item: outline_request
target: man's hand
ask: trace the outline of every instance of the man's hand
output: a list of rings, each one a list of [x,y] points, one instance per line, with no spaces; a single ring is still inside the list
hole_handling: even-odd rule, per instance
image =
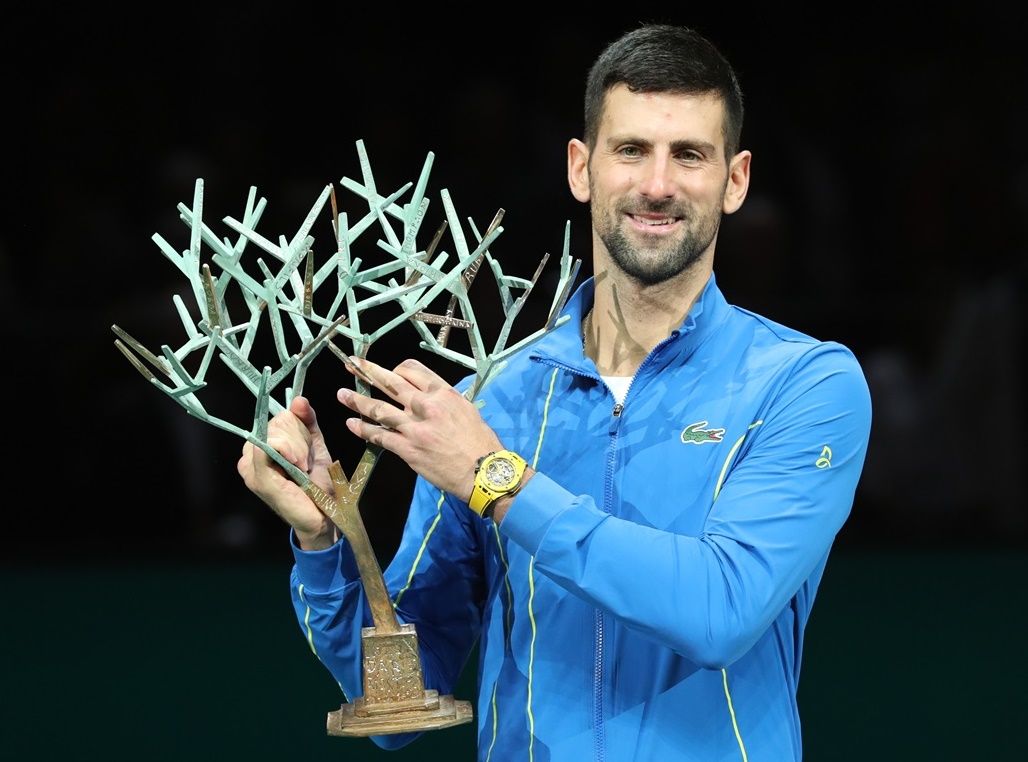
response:
[[[415,471],[437,487],[467,502],[473,490],[475,466],[479,457],[504,448],[498,437],[483,420],[476,407],[442,378],[426,366],[414,359],[404,360],[392,372],[367,360],[353,357],[357,371],[379,388],[396,404],[359,394],[347,388],[340,389],[337,394],[339,401],[368,420],[350,418],[345,422],[351,432],[368,442],[395,453]]]
[[[325,549],[335,542],[334,526],[295,482],[262,450],[248,442],[243,447],[237,470],[247,487],[259,497],[294,529],[301,547],[306,550]],[[268,443],[288,461],[307,473],[314,483],[331,495],[332,485],[328,470],[332,460],[317,422],[316,414],[306,398],[297,396],[288,409],[278,414],[268,424]]]

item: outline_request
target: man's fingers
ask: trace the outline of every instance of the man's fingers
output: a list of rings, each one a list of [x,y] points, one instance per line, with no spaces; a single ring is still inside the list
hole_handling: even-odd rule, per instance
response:
[[[367,442],[398,454],[397,448],[403,445],[403,436],[392,429],[356,418],[347,418],[346,423],[347,428],[353,433]]]
[[[317,417],[315,412],[306,397],[300,396],[296,396],[290,403],[289,409],[308,429],[313,431],[318,429]]]
[[[421,362],[412,358],[406,359],[390,371],[366,359],[352,357],[351,359],[365,375],[394,399],[406,406],[410,394],[416,391],[429,392],[452,387],[447,381]]]
[[[246,481],[252,473],[253,469],[252,457],[253,446],[247,441],[243,446],[239,460],[237,462],[237,472],[244,480],[248,484]]]
[[[444,379],[418,360],[411,358],[403,361],[395,368],[395,373],[417,389],[426,392],[431,392],[441,388],[450,388],[450,384]]]
[[[417,390],[408,381],[396,373],[386,369],[369,360],[351,356],[350,361],[356,366],[356,371],[348,365],[347,368],[357,376],[363,375],[366,379],[371,381],[372,385],[383,390],[387,395],[405,407],[408,403],[410,395]]]
[[[310,467],[309,458],[309,447],[304,443],[299,442],[292,438],[273,435],[269,433],[267,443],[282,456],[285,460],[304,471],[309,471]],[[276,464],[261,448],[254,448],[260,451],[260,456],[255,455],[263,465],[271,466]]]
[[[372,421],[372,422],[391,429],[397,429],[406,419],[402,412],[394,406],[380,400],[358,394],[346,388],[338,389],[337,396],[338,400],[351,409]]]
[[[260,448],[248,442],[244,444],[240,458],[237,463],[237,470],[249,489],[260,492],[261,485],[267,482],[269,471],[273,469],[281,474],[282,469]]]

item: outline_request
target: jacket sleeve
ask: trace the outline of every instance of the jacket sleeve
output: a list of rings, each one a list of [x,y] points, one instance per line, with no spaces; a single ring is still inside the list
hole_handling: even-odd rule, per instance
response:
[[[827,342],[806,353],[794,365],[760,421],[750,426],[712,495],[712,504],[701,536],[675,534],[611,516],[598,507],[590,496],[573,495],[543,473],[536,473],[518,494],[500,525],[500,530],[535,557],[535,568],[565,588],[708,669],[725,667],[750,649],[826,555],[850,511],[867,448],[872,413],[867,383],[854,356],[842,345]]]
[[[419,477],[399,548],[383,575],[399,621],[415,625],[426,689],[437,689],[441,695],[451,694],[481,628],[482,566],[477,534],[470,522],[471,512]],[[374,625],[351,548],[344,539],[324,551],[303,552],[291,535],[295,563],[291,575],[292,600],[301,631],[310,648],[339,684],[347,702],[363,694],[361,628]],[[382,748],[396,748],[406,745],[420,734],[373,735],[372,740]]]

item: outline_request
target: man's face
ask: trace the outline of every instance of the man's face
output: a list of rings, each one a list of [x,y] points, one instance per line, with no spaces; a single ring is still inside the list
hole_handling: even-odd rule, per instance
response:
[[[680,274],[712,248],[721,221],[729,168],[724,155],[722,101],[711,95],[688,95],[664,93],[634,93],[622,84],[607,92],[597,138],[588,158],[588,183],[593,230],[604,246],[615,266],[645,286],[659,284]]]

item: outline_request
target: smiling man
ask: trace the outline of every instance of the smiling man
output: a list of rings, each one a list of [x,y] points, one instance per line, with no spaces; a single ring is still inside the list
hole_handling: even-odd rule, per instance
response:
[[[594,276],[581,285],[564,310],[572,319],[517,355],[482,393],[480,410],[419,362],[409,359],[391,371],[364,360],[359,367],[389,399],[372,398],[341,388],[338,400],[361,415],[346,422],[353,434],[398,454],[419,476],[399,550],[384,573],[399,619],[417,627],[426,687],[450,694],[476,641],[479,645],[477,720],[479,760],[800,760],[803,747],[796,698],[805,626],[834,538],[849,514],[867,448],[871,411],[867,385],[854,355],[840,343],[818,340],[728,303],[714,280],[714,256],[720,219],[742,207],[749,183],[751,154],[740,148],[743,99],[731,66],[708,40],[688,28],[645,24],[607,46],[590,70],[586,91],[584,138],[568,144],[568,179],[572,194],[591,207]],[[293,600],[305,637],[350,698],[360,693],[360,630],[370,620],[352,552],[308,497],[259,451],[246,444],[238,468],[246,484],[293,527]],[[331,462],[312,407],[300,397],[271,423],[269,442],[327,489]],[[414,735],[375,737],[384,748],[403,746]]]
[[[569,184],[577,200],[591,203],[595,282],[594,304],[587,316],[586,339],[602,374],[631,377],[650,350],[680,324],[711,276],[715,244],[722,214],[735,212],[744,201],[749,182],[750,152],[736,152],[741,115],[741,95],[736,122],[730,118],[723,98],[714,92],[641,91],[619,82],[604,91],[602,110],[596,113],[597,124],[587,124],[587,142],[571,140],[568,149]],[[631,337],[631,341],[617,342],[617,335]],[[610,350],[610,354],[597,351],[600,346]]]

